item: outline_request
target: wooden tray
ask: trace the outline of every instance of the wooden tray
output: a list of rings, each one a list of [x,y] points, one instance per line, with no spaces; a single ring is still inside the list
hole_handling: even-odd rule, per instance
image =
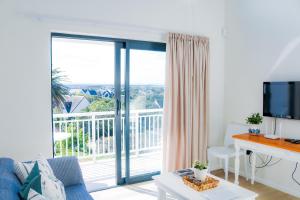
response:
[[[207,176],[206,180],[204,182],[200,182],[202,181],[196,179],[194,176],[190,175],[191,176],[183,176],[182,178],[184,183],[190,187],[197,191],[202,191],[214,188],[218,186],[219,182],[219,180],[217,180],[211,177]]]

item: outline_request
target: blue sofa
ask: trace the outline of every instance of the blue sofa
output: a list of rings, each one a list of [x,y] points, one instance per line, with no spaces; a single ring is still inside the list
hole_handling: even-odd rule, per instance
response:
[[[76,157],[63,157],[61,158],[48,159],[49,164],[52,168],[55,175],[64,185],[67,198],[67,200],[91,200],[93,199],[87,191],[84,183],[80,167],[78,161]],[[17,177],[14,172],[14,161],[9,158],[0,158],[0,200],[21,200],[18,193],[20,189],[21,185]]]

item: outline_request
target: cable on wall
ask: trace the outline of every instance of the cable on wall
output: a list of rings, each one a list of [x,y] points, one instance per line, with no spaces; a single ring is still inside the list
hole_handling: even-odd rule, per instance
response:
[[[255,166],[255,168],[259,169],[261,168],[273,166],[279,163],[282,159],[280,159],[276,161],[273,163],[271,163],[271,162],[273,158],[271,155],[269,159],[268,158],[264,161],[261,163],[264,163],[260,166]],[[292,173],[292,179],[296,184],[300,186],[300,182],[295,178],[295,174],[297,170],[298,166],[298,162],[297,162],[294,169]],[[252,165],[251,160],[252,152],[249,156],[249,162],[250,166]]]
[[[270,162],[274,159],[272,158],[274,157],[270,156],[270,159],[268,155],[267,157],[264,161],[259,155],[259,157],[262,163],[263,164],[259,166],[255,166],[255,168],[260,169],[266,167],[274,166],[275,165],[279,163],[282,159],[280,159],[272,163]],[[251,161],[251,157],[253,153],[252,151],[249,156],[249,162],[250,166],[252,165]]]
[[[298,162],[297,162],[293,171],[292,176],[293,181],[299,185],[300,185],[300,182],[296,180],[296,178],[294,176],[298,166]]]

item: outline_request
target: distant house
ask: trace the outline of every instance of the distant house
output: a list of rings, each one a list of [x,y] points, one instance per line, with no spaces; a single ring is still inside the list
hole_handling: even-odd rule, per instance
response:
[[[85,95],[96,96],[98,95],[96,90],[92,89],[81,89],[81,92],[80,93]]]
[[[90,102],[85,98],[87,97],[81,96],[75,96],[71,95],[73,96],[66,96],[66,101],[65,105],[63,109],[63,113],[76,113],[80,112],[84,109],[88,107],[90,104]]]
[[[83,94],[81,95],[95,96],[103,98],[112,98],[114,95],[114,89],[102,89],[102,88],[97,90],[95,89],[72,89],[70,90],[70,94],[74,95]]]
[[[112,98],[114,95],[113,91],[106,90],[104,91],[103,91],[101,96],[104,98]]]
[[[92,89],[88,89],[86,93],[87,95],[96,96],[97,96],[97,94],[96,90]]]
[[[86,94],[88,90],[86,89],[82,89],[83,94]]]

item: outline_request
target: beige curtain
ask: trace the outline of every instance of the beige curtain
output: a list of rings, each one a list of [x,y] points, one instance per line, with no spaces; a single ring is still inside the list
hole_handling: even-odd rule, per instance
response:
[[[164,124],[163,153],[164,171],[172,171],[179,169],[191,167],[195,159],[206,163],[206,156],[208,133],[207,129],[208,85],[209,50],[209,42],[208,38],[203,37],[186,35],[173,33],[169,33],[167,43],[167,57],[164,114]]]

